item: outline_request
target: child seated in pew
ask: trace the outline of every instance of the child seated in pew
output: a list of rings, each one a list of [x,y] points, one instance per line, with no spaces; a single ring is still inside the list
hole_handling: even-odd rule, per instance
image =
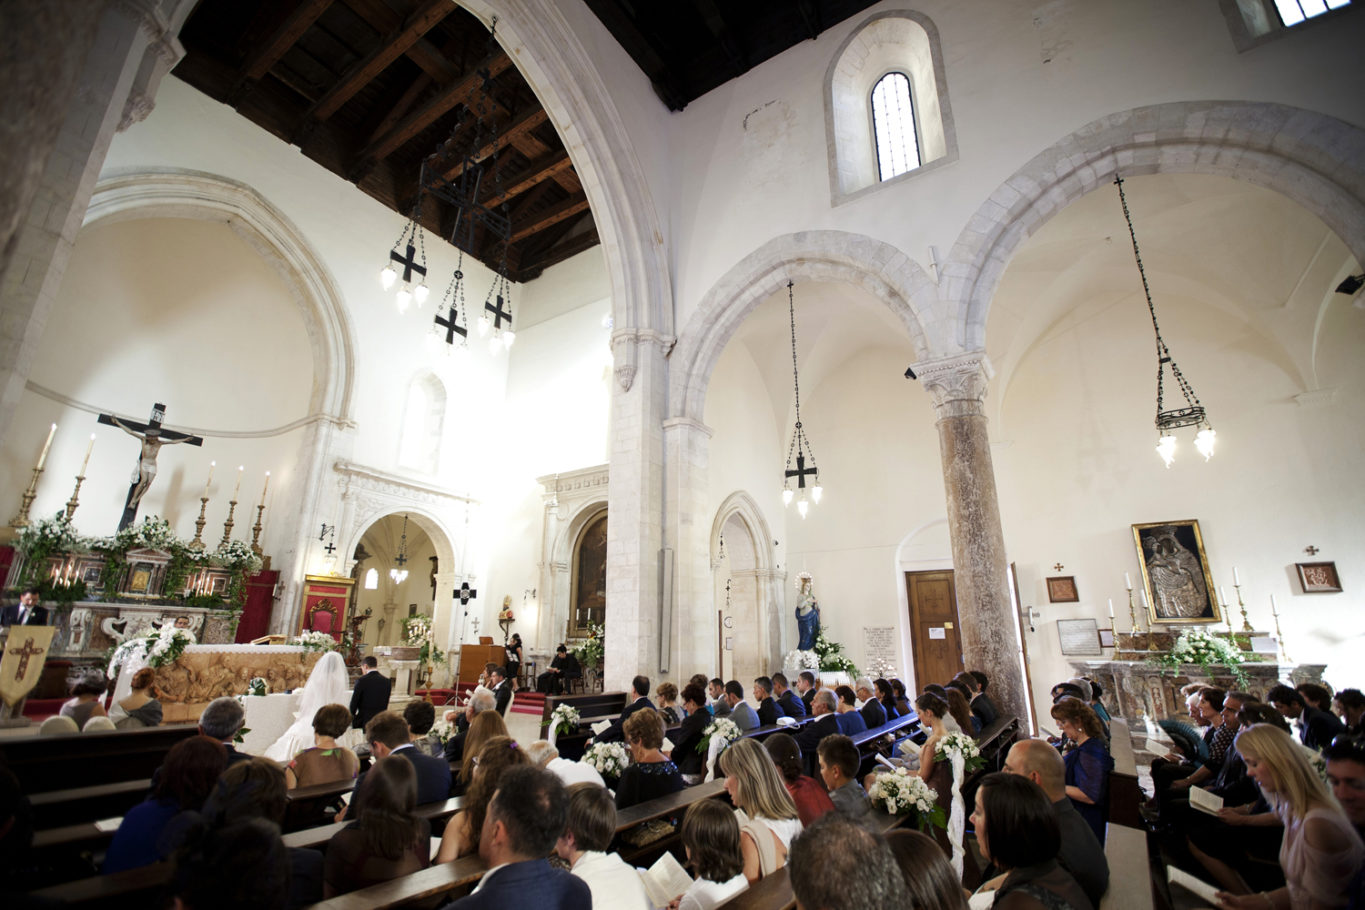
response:
[[[693,804],[684,816],[681,828],[681,837],[688,863],[696,872],[696,878],[691,886],[668,905],[668,910],[712,910],[748,888],[748,882],[743,873],[739,825],[734,813],[720,801],[708,799]]]
[[[851,738],[838,734],[823,738],[818,747],[818,757],[821,776],[829,791],[830,799],[837,811],[856,821],[861,821],[871,813],[871,806],[863,787],[856,779],[861,757]]]
[[[328,898],[416,872],[429,866],[430,834],[427,822],[415,815],[417,784],[414,766],[402,756],[389,756],[378,760],[365,776],[354,821],[332,837],[327,849],[324,870],[324,897]]]

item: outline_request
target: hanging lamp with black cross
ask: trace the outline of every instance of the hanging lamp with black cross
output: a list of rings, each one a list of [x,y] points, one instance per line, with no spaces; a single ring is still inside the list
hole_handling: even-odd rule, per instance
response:
[[[784,474],[782,498],[785,507],[795,498],[800,516],[805,519],[811,502],[819,504],[823,491],[814,455],[805,433],[801,417],[794,308],[793,282],[789,280],[787,286],[789,298],[789,319],[791,335],[795,412],[795,425],[789,448]],[[796,478],[796,489],[792,488],[791,481]],[[812,478],[808,492],[807,478]],[[796,460],[793,469],[793,455]]]
[[[424,235],[419,223],[422,197],[420,191],[411,215],[390,251],[388,260],[380,274],[381,284],[386,291],[392,288],[399,279],[399,272],[395,269],[395,265],[401,269],[401,284],[396,295],[396,301],[400,313],[405,312],[410,302],[415,300],[419,307],[425,302],[430,291],[424,280],[427,274]],[[414,274],[419,278],[417,285],[413,287]]]
[[[397,553],[394,558],[395,566],[390,569],[390,575],[395,584],[402,584],[410,574],[405,567],[408,560],[407,550],[406,531],[408,518],[404,514],[402,532]]]
[[[438,343],[444,340],[446,353],[467,352],[467,321],[465,313],[465,291],[463,266],[463,251],[460,251],[456,268],[453,273],[451,282],[444,295],[433,321],[432,331],[429,337],[433,341]],[[459,336],[458,344],[455,336]]]
[[[506,275],[505,249],[502,266],[495,276],[484,304],[484,311],[478,325],[479,336],[489,338],[490,349],[495,355],[501,349],[510,348],[516,338],[512,329],[511,296],[511,284]]]

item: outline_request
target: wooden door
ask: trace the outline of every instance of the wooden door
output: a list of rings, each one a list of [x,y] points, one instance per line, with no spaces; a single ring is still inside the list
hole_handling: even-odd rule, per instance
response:
[[[950,570],[905,573],[909,607],[917,692],[922,692],[925,685],[930,683],[945,684],[964,668],[955,594],[954,573]]]

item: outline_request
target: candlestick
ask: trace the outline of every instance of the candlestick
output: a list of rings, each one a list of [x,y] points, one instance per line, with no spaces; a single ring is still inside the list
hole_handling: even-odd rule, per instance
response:
[[[66,505],[66,517],[70,522],[79,504],[78,496],[80,489],[85,478],[83,470],[82,473],[76,477],[76,482],[71,496]]]
[[[1228,628],[1228,638],[1229,642],[1233,642],[1233,630],[1232,617],[1230,612],[1225,590],[1224,586],[1219,586],[1218,591],[1220,606],[1223,612]]]
[[[54,423],[51,425],[48,437],[47,437],[36,466],[38,470],[42,470],[45,465],[45,461],[47,457],[58,425]]]
[[[1111,626],[1115,617],[1114,608],[1112,598],[1108,598],[1108,609],[1109,615],[1111,622]]]
[[[1135,649],[1136,647],[1136,637],[1138,632],[1137,625],[1137,620],[1133,595],[1133,591],[1130,587],[1127,592],[1128,596],[1128,604],[1130,616],[1130,646]]]
[[[1272,593],[1270,597],[1277,639],[1283,659],[1286,664],[1292,663],[1285,647],[1282,633],[1280,627],[1275,597]]]
[[[229,514],[224,525],[224,532],[222,540],[219,545],[219,549],[226,547],[231,538],[231,532],[234,525],[234,519],[235,507],[237,503],[235,497],[230,503]]]
[[[202,532],[206,522],[206,506],[210,498],[206,495],[201,497],[201,510],[195,524],[196,528],[196,534],[189,547],[194,550],[203,550],[205,546],[202,537]]]
[[[84,475],[85,474],[92,451],[95,440],[95,434],[91,433],[90,439],[81,468],[80,475]]]
[[[244,466],[239,466],[237,478],[232,497],[232,503],[237,501],[244,469]]]
[[[202,496],[206,498],[208,497],[215,467],[216,467],[216,461],[211,461],[210,470],[207,476],[205,485]]]
[[[1141,592],[1142,601],[1147,622],[1147,651],[1156,651],[1157,649],[1154,638],[1151,608],[1144,588]]]
[[[258,556],[262,556],[263,552],[258,542],[262,527],[262,516],[264,509],[264,494],[262,504],[257,506],[257,511],[256,522],[253,528],[253,533],[251,547],[254,554]]]
[[[1125,586],[1130,592],[1133,588],[1133,587],[1129,573],[1125,571],[1124,576],[1125,582]]]
[[[270,473],[268,470],[265,474],[265,480],[261,496],[260,507],[263,508],[266,500],[266,497],[269,486],[270,477]]]
[[[32,469],[32,476],[28,485],[21,498],[21,504],[19,510],[9,523],[12,528],[20,529],[29,525],[29,511],[36,494],[36,487],[40,476],[43,472],[43,468],[39,466]]]
[[[1240,584],[1235,582],[1234,586],[1236,593],[1243,620],[1243,626],[1242,631],[1250,633],[1255,631],[1249,622],[1245,603],[1240,592]]]

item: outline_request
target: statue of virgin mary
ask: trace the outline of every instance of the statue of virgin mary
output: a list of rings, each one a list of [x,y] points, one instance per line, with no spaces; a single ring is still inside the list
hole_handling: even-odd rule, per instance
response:
[[[799,599],[795,610],[799,639],[798,650],[813,650],[820,627],[820,615],[818,603],[813,593],[813,579],[809,573],[803,572],[798,576]]]

